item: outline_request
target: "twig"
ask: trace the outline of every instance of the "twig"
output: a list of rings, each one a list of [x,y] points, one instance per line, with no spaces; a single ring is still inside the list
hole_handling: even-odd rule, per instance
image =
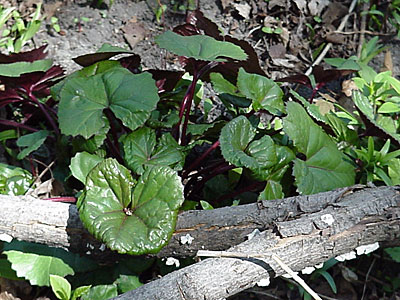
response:
[[[283,270],[288,274],[298,283],[316,300],[322,300],[320,296],[316,293],[305,283],[303,279],[290,269],[290,267],[288,266],[280,260],[280,258],[274,254],[272,254],[272,258],[276,261]]]
[[[338,30],[334,31],[331,33],[346,35],[350,35],[363,33],[371,35],[382,36],[391,36],[397,34],[395,33],[385,33],[375,32],[368,30],[364,30],[346,31],[336,31]]]
[[[314,66],[319,64],[324,58],[329,50],[332,46],[332,43],[328,43],[318,57],[312,64],[306,72],[305,74],[308,75],[310,75]],[[353,11],[357,3],[357,0],[353,0],[349,8],[348,14],[343,18],[337,30],[340,31],[341,31],[344,29],[345,25],[346,24],[349,17]]]
[[[361,300],[363,300],[365,295],[367,282],[371,271],[373,267],[376,260],[376,258],[374,258],[369,268],[365,277],[364,285],[363,287],[363,291],[362,295]]]
[[[200,250],[196,253],[198,257],[220,257],[243,258],[250,258],[255,257],[266,258],[270,257],[288,274],[312,296],[316,300],[322,300],[304,281],[301,277],[298,276],[295,272],[291,270],[289,266],[284,263],[277,255],[273,254],[269,255],[256,253],[255,254],[247,253],[234,252],[224,251],[218,251]]]
[[[363,14],[361,20],[360,29],[359,44],[358,42],[357,57],[360,58],[361,58],[362,47],[364,43],[365,39],[366,20],[367,17],[366,14]],[[365,11],[367,10],[367,2],[366,4],[364,1],[362,10]]]

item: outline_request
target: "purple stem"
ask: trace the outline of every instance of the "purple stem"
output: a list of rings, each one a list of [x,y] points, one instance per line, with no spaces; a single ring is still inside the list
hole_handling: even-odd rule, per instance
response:
[[[204,187],[205,183],[212,178],[220,174],[222,174],[226,172],[235,168],[237,167],[233,165],[227,165],[225,164],[219,167],[218,167],[207,176],[206,176],[195,186],[191,192],[192,194],[197,192]]]
[[[48,200],[53,202],[57,202],[72,203],[76,203],[76,198],[74,197],[53,197],[49,198],[45,198],[41,200]]]
[[[31,100],[37,104],[46,117],[50,123],[54,130],[57,135],[60,135],[60,132],[57,125],[56,124],[54,120],[49,114],[42,104],[40,102],[33,94],[31,91],[29,91],[28,96]]]
[[[312,91],[312,94],[310,98],[309,102],[312,103],[314,98],[316,94],[319,90],[320,89],[324,86],[325,86],[326,83],[322,82],[321,82],[319,83],[318,83]]]
[[[196,68],[194,68],[194,72],[193,79],[185,94],[180,108],[179,115],[180,120],[176,126],[177,130],[177,135],[179,141],[179,136],[181,145],[186,145],[186,134],[190,111],[194,96],[195,90],[196,85],[198,80],[207,72],[218,65],[220,63],[212,61],[207,64],[200,69],[200,71],[196,71]],[[182,131],[180,134],[180,127],[182,123],[183,118],[184,114],[185,116],[184,122],[182,127]]]
[[[117,130],[114,123],[114,116],[111,110],[107,109],[105,109],[104,112],[109,122],[111,129],[111,133],[113,138],[114,144],[113,142],[114,147],[119,154],[120,152],[120,150],[118,141]]]
[[[199,157],[183,172],[182,177],[183,179],[187,177],[187,175],[199,165],[200,165],[207,156],[214,150],[218,147],[219,147],[220,143],[221,142],[217,141],[209,148]]]
[[[8,120],[0,119],[0,124],[7,126],[13,127],[20,128],[30,131],[35,132],[39,131],[38,129],[31,127],[27,125],[22,124],[11,120]]]

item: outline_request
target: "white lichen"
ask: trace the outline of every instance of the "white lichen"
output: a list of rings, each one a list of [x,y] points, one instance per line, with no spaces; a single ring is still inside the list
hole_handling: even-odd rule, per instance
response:
[[[178,268],[180,265],[180,261],[177,259],[173,257],[168,257],[166,260],[165,264],[168,266],[172,266],[174,265]]]
[[[303,274],[312,274],[314,272],[315,268],[313,267],[306,267],[300,272]]]
[[[375,243],[367,245],[363,245],[356,248],[357,255],[367,254],[372,252],[378,249],[379,248],[379,244],[380,243],[376,242]]]
[[[180,237],[180,243],[184,245],[184,244],[188,244],[189,245],[193,242],[194,238],[189,234],[187,234],[185,235]]]
[[[345,261],[346,260],[351,260],[356,258],[356,254],[355,251],[349,251],[351,252],[347,253],[337,256],[335,259],[341,262]]]
[[[257,229],[254,229],[251,233],[247,235],[248,240],[250,240],[256,236],[262,233]]]
[[[325,214],[321,216],[321,220],[325,223],[330,226],[331,225],[335,222],[335,221],[334,217],[330,214]]]
[[[256,283],[258,286],[263,287],[269,286],[270,282],[270,278],[264,278],[262,279]]]
[[[0,241],[2,241],[10,243],[13,239],[14,238],[10,235],[5,233],[1,233],[0,236]]]

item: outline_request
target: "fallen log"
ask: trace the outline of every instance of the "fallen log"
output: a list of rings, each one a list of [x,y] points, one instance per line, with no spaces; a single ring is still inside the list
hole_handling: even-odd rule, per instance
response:
[[[218,250],[225,250],[246,240],[248,235],[256,229],[262,231],[275,228],[283,236],[288,236],[301,228],[306,234],[321,225],[321,219],[306,223],[297,228],[290,223],[305,215],[342,207],[346,205],[348,211],[357,222],[366,216],[363,207],[376,209],[368,212],[368,216],[380,215],[384,209],[398,201],[397,187],[362,188],[350,187],[308,196],[297,196],[279,200],[265,201],[241,206],[199,211],[187,211],[179,214],[175,233],[167,246],[162,249],[158,256],[162,257],[171,256],[193,256],[199,249]],[[106,249],[85,230],[81,222],[75,205],[65,203],[46,201],[30,197],[16,197],[0,195],[1,208],[0,213],[0,239],[5,240],[14,238],[25,241],[41,243],[51,246],[63,248],[76,253],[93,255],[96,259],[108,259],[116,254]],[[349,206],[352,198],[364,200],[354,206]]]
[[[162,278],[148,283],[113,299],[128,300],[138,299],[145,300],[155,299],[172,300],[178,299],[193,300],[198,299],[217,300],[226,298],[253,286],[262,279],[266,280],[286,273],[276,262],[272,257],[276,256],[294,271],[299,271],[307,267],[314,266],[331,258],[351,252],[355,249],[359,251],[365,251],[359,246],[373,244],[378,246],[380,242],[400,242],[400,196],[395,188],[379,188],[365,190],[346,195],[317,212],[299,215],[294,219],[276,222],[274,228],[266,230],[253,238],[234,247],[223,253],[224,258],[210,258],[168,274]]]

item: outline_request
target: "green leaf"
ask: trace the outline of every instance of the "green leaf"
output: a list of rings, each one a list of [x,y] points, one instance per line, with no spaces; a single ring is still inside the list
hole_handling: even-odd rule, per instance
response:
[[[137,174],[142,174],[146,168],[150,166],[168,166],[173,167],[178,164],[183,164],[184,156],[180,146],[172,137],[169,133],[163,135],[157,144],[156,135],[152,129],[145,127],[143,127],[130,134],[123,139],[124,156],[127,166]]]
[[[56,275],[50,275],[50,285],[52,289],[52,290],[58,299],[63,300],[70,300],[71,294],[71,286],[69,282],[64,278],[60,276]]]
[[[22,147],[27,147],[24,149],[18,154],[17,159],[21,160],[22,159],[24,158],[32,152],[37,150],[43,144],[47,137],[48,137],[49,133],[47,130],[41,130],[36,132],[22,136],[16,142],[17,146]]]
[[[15,271],[11,268],[11,264],[7,259],[1,258],[0,259],[0,277],[2,278],[6,278],[12,280],[20,280],[22,279],[18,277]]]
[[[230,121],[230,122],[222,128],[220,138],[220,145],[223,157],[228,161],[234,165],[238,167],[243,166],[251,169],[258,167],[257,161],[252,157],[245,153],[245,151],[250,142],[252,141],[256,134],[256,129],[252,126],[250,122],[245,116],[240,116]]]
[[[331,288],[333,293],[336,294],[337,292],[337,288],[334,280],[332,276],[326,271],[322,271],[320,274],[325,278]]]
[[[211,204],[206,201],[202,200],[200,200],[200,204],[203,210],[210,210],[214,209],[214,208]]]
[[[296,158],[293,171],[298,189],[301,194],[312,194],[354,184],[355,176],[354,166],[346,160],[346,156],[338,150],[336,145],[324,131],[317,125],[312,120],[299,103],[289,102],[287,105],[288,116],[284,120],[283,128],[285,132],[294,143],[298,150],[306,156],[306,162]]]
[[[388,174],[393,184],[396,185],[400,184],[400,159],[392,159],[392,160],[388,162]]]
[[[287,170],[283,167],[294,159],[294,155],[289,148],[275,145],[271,137],[266,135],[258,140],[253,140],[256,134],[256,129],[252,127],[250,122],[245,116],[240,116],[230,121],[221,131],[220,140],[220,146],[223,157],[232,164],[238,167],[245,167],[253,171],[258,180],[268,180],[278,170]],[[278,182],[280,179],[274,177]]]
[[[0,193],[8,195],[24,195],[34,181],[32,174],[25,170],[24,169],[0,163]]]
[[[223,62],[227,60],[223,58],[230,58],[238,60],[246,60],[248,55],[238,46],[229,42],[218,41],[211,37],[204,35],[182,36],[171,31],[167,31],[155,38],[155,42],[161,47],[180,56],[190,57],[201,60]]]
[[[69,167],[73,176],[84,184],[86,184],[86,178],[90,171],[99,163],[104,160],[104,159],[96,155],[90,154],[86,152],[80,152],[82,153],[78,153],[71,159],[71,163]]]
[[[368,98],[359,91],[353,91],[353,100],[356,106],[366,117],[372,124],[389,135],[398,142],[400,142],[400,135],[396,133],[395,126],[392,124],[386,122],[390,120],[393,124],[393,119],[389,117],[386,118],[381,115],[378,115],[379,119],[375,120],[375,115],[373,109],[373,107],[370,102]]]
[[[81,300],[95,300],[93,299],[100,300],[107,300],[116,297],[118,294],[117,284],[111,284],[109,285],[101,285],[95,286],[90,288],[88,292],[87,292],[81,296]]]
[[[269,180],[265,188],[260,194],[258,198],[258,201],[267,200],[281,199],[285,197],[284,196],[282,189],[282,185],[278,182],[271,180]]]
[[[210,74],[210,79],[212,83],[214,89],[216,93],[225,93],[233,95],[237,95],[238,91],[237,87],[223,77],[223,75],[219,73],[214,72]]]
[[[23,74],[35,72],[46,72],[52,66],[53,62],[52,60],[48,59],[44,60],[39,60],[32,62],[19,62],[4,64],[0,64],[0,76],[14,77],[18,77]]]
[[[400,111],[400,107],[398,103],[389,102],[385,102],[379,107],[378,112],[379,113],[396,113]]]
[[[15,270],[18,276],[30,281],[31,285],[50,286],[49,278],[50,274],[62,276],[73,275],[77,272],[86,272],[91,271],[98,267],[96,263],[85,257],[81,257],[77,254],[71,253],[63,249],[50,247],[43,245],[14,240],[10,243],[4,244],[4,253],[11,264],[13,270]]]
[[[392,248],[387,248],[386,247],[385,252],[390,255],[391,258],[398,263],[400,263],[400,247],[394,247]]]
[[[243,68],[240,67],[237,81],[237,85],[241,93],[253,101],[253,107],[256,111],[261,109],[265,109],[274,114],[277,114],[284,111],[283,96],[283,92],[279,85],[272,80],[260,75],[256,74],[247,73]]]
[[[158,90],[150,73],[133,74],[125,68],[112,68],[102,73],[88,77],[84,80],[78,76],[67,81],[61,89],[59,109],[58,113],[60,126],[62,133],[74,136],[81,135],[86,138],[90,137],[109,127],[103,117],[103,111],[109,108],[120,121],[132,131],[143,125],[155,108],[159,99],[158,94]]]
[[[88,285],[86,286],[82,286],[75,289],[72,295],[72,296],[71,300],[75,300],[81,297],[90,290],[91,286],[92,285]]]
[[[137,288],[143,285],[140,281],[138,276],[132,275],[120,275],[120,277],[113,283],[117,284],[118,289],[119,293],[125,293],[129,291]]]
[[[16,272],[19,277],[23,277],[28,280],[32,285],[47,286],[50,284],[49,279],[50,274],[61,275],[59,276],[73,275],[74,273],[73,269],[59,258],[55,257],[22,252],[14,250],[10,250],[3,252],[11,263],[13,268]]]
[[[104,242],[111,249],[123,253],[133,254],[156,253],[167,243],[173,232],[175,225],[178,210],[184,200],[183,195],[183,186],[176,172],[167,167],[155,167],[146,169],[133,190],[134,182],[129,170],[119,164],[113,159],[108,159],[99,163],[89,174],[87,178],[84,196],[78,207],[81,219],[86,228],[98,239]]]

